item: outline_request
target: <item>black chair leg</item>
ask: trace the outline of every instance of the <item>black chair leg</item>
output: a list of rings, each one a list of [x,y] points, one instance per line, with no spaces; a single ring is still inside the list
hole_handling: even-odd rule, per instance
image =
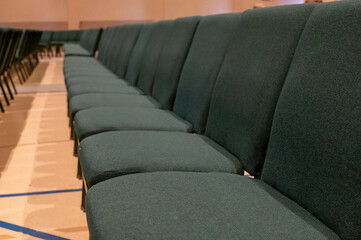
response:
[[[15,71],[17,75],[19,81],[21,85],[25,82],[24,81],[23,76],[22,76],[20,71],[18,67],[16,65],[15,67]]]
[[[85,211],[85,202],[86,192],[84,180],[82,182],[82,192],[81,205],[81,209],[84,213]]]
[[[78,157],[78,162],[77,173],[77,177],[78,179],[82,179],[82,170],[79,158]]]
[[[0,99],[0,108],[1,112],[3,112],[4,114],[5,110],[1,101]]]
[[[9,100],[7,96],[4,88],[1,82],[1,77],[0,80],[0,87],[4,97],[6,103],[9,107],[10,103]]]
[[[5,76],[4,74],[2,77],[2,78],[6,86],[9,93],[11,99],[13,100],[14,98],[11,90],[6,77]]]
[[[10,80],[10,82],[12,86],[15,93],[16,95],[18,93],[16,88],[12,77],[10,72],[8,70],[7,72],[8,77]]]

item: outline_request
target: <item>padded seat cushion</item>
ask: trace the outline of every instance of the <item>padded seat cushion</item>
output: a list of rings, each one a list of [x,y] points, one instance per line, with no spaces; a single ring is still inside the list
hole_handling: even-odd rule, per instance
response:
[[[68,88],[68,98],[70,99],[75,96],[83,94],[92,93],[114,93],[135,94],[140,94],[142,93],[139,89],[129,86],[124,82],[121,81],[117,82],[109,83],[103,82],[105,83],[99,83],[75,84],[73,85]]]
[[[233,174],[221,173],[196,173],[164,172],[162,173],[151,173],[135,174],[114,178],[100,183],[89,189],[86,199],[86,209],[90,239],[197,239],[250,239],[254,240],[275,239],[279,240],[340,239],[338,236],[300,206],[261,181]]]
[[[83,172],[88,188],[99,182],[118,176],[134,173],[139,173],[161,171],[207,172],[216,172],[237,173],[244,172],[238,159],[207,137],[201,135],[177,132],[134,131],[118,131],[98,134],[87,138],[81,142],[80,159]]]
[[[65,79],[68,79],[74,77],[86,76],[101,77],[119,77],[114,73],[113,73],[109,70],[101,68],[92,70],[92,67],[89,67],[89,69],[83,68],[84,69],[79,69],[69,70],[65,69],[65,73],[64,75]]]
[[[95,62],[100,63],[98,60],[92,57],[87,57],[85,58],[81,56],[65,56],[64,59],[64,66],[66,65],[70,65],[74,63],[91,63]]]
[[[122,107],[141,107],[160,108],[160,105],[152,97],[148,96],[132,94],[103,93],[91,93],[89,94],[84,94],[72,97],[69,106],[71,115],[74,116],[78,111],[90,108],[112,106],[117,107],[121,106]]]
[[[71,86],[72,85],[80,84],[97,83],[95,84],[104,83],[114,83],[119,84],[117,83],[121,82],[127,85],[129,84],[124,80],[116,77],[95,77],[89,76],[87,77],[76,77],[68,79],[66,83],[67,87]]]
[[[91,53],[85,49],[81,46],[77,44],[65,44],[64,47],[65,56],[72,56],[70,55],[77,56],[91,56]]]
[[[72,72],[76,72],[80,70],[97,71],[102,71],[111,72],[109,69],[100,63],[98,62],[74,62],[74,63],[66,65],[64,65],[63,70],[66,71]]]
[[[109,107],[101,107],[97,108],[93,108],[80,111],[76,114],[74,119],[75,127],[79,140],[81,140],[87,137],[101,132],[123,130],[148,130],[169,131],[192,132],[193,128],[190,123],[187,122],[176,115],[173,112],[159,109],[149,108]]]

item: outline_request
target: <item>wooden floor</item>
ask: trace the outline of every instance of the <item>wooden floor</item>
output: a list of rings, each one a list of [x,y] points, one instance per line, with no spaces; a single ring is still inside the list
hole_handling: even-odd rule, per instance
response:
[[[66,95],[62,70],[62,58],[57,58],[42,60],[26,83],[18,88],[19,93],[7,108],[5,114],[0,114],[0,240],[5,239],[88,239],[88,234],[85,214],[80,209],[81,191],[81,181],[76,178],[76,169],[77,163],[76,158],[72,156],[73,144],[69,139],[70,130],[68,126],[68,119],[66,115]]]

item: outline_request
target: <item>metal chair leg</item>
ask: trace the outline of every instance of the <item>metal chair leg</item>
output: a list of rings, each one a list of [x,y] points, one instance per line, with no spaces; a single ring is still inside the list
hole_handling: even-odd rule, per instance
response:
[[[13,100],[14,98],[11,90],[6,77],[4,76],[6,75],[2,75],[2,78],[6,86],[11,99]]]
[[[9,107],[10,103],[9,100],[7,96],[4,88],[1,82],[1,77],[0,80],[0,87],[4,97],[6,103]]]
[[[13,88],[15,94],[18,94],[17,90],[14,83],[13,79],[9,71],[7,71],[7,75]]]
[[[1,112],[3,112],[4,114],[5,110],[1,101],[0,99],[0,108]]]

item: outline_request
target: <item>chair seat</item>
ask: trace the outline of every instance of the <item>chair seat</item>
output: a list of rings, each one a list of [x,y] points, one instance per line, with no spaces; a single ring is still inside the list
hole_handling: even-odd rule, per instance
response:
[[[68,98],[70,99],[75,96],[83,94],[94,93],[114,93],[135,94],[142,94],[141,90],[138,89],[134,87],[128,85],[126,82],[119,80],[119,82],[114,82],[108,83],[104,81],[104,83],[94,83],[80,84],[82,83],[76,84],[71,85],[73,86],[68,87]]]
[[[84,94],[72,97],[70,101],[69,108],[71,115],[74,116],[78,111],[90,108],[99,107],[111,107],[109,106],[117,107],[121,106],[122,107],[143,107],[156,108],[160,108],[160,105],[152,97],[143,95],[129,94],[105,93],[91,93],[89,94]]]
[[[204,172],[242,173],[243,169],[238,159],[223,148],[210,139],[202,135],[178,132],[135,131],[120,131],[118,132],[110,132],[98,134],[85,139],[81,142],[80,159],[83,172],[88,188],[99,182],[118,176],[134,173],[165,171]]]
[[[91,56],[92,54],[81,46],[78,44],[71,43],[67,44],[64,44],[64,48],[65,56]]]
[[[114,83],[119,84],[117,83],[122,82],[127,85],[129,83],[124,80],[117,77],[91,77],[93,76],[86,77],[82,76],[84,77],[75,77],[67,79],[66,84],[67,88],[68,88],[73,85],[80,84],[97,83]]]
[[[64,76],[67,81],[69,78],[85,76],[98,77],[118,77],[116,74],[105,68],[100,67],[98,68],[91,67],[87,68],[83,68],[69,69],[65,69],[64,72]]]
[[[194,131],[192,125],[175,114],[173,112],[159,109],[150,108],[114,107],[101,107],[97,108],[93,108],[80,111],[76,114],[74,119],[75,127],[79,140],[81,140],[87,137],[98,133],[110,131],[125,130],[148,130],[169,131],[190,132]]]
[[[96,63],[100,64],[100,62],[96,59],[92,57],[74,56],[66,56],[64,59],[64,64],[63,62],[64,67],[71,66],[74,64],[91,64]]]
[[[235,239],[250,239],[254,240],[275,239],[279,240],[340,239],[336,234],[300,206],[260,180],[253,179],[234,174],[220,173],[202,173],[160,172],[135,174],[114,178],[95,185],[89,189],[86,199],[86,210],[89,230],[91,239],[205,239],[220,239],[224,240]]]

